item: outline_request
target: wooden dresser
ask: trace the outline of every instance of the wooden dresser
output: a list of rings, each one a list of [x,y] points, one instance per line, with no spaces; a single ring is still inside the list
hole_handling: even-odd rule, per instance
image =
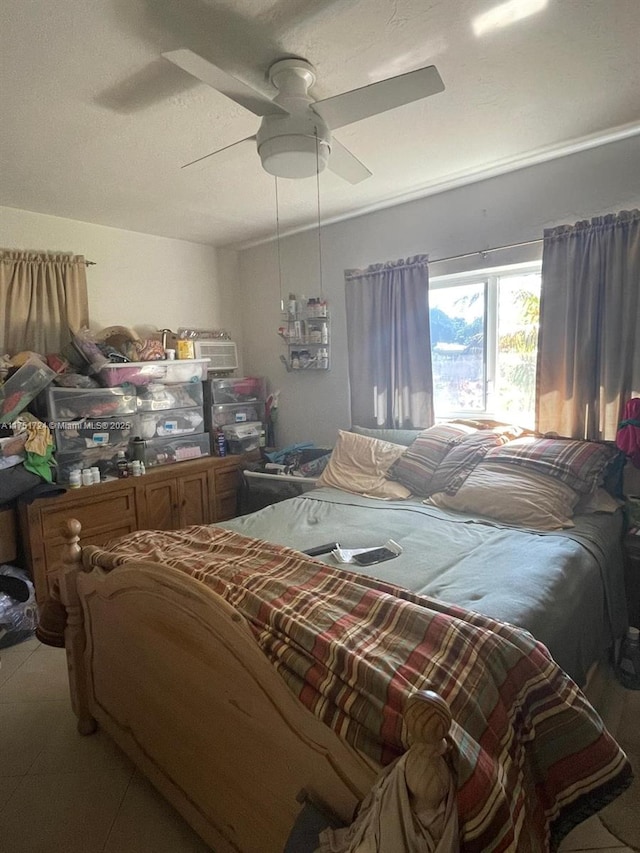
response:
[[[153,468],[141,477],[129,477],[69,490],[64,495],[40,499],[20,507],[19,522],[26,565],[33,577],[37,601],[41,605],[50,594],[50,585],[61,562],[64,543],[63,526],[66,519],[75,518],[82,523],[81,543],[100,545],[115,537],[140,529],[175,529],[195,524],[203,524],[226,520],[236,515],[239,471],[245,461],[243,456],[209,457]]]

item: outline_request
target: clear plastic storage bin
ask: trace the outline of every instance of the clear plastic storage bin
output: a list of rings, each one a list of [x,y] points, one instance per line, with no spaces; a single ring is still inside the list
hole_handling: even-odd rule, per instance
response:
[[[144,442],[144,465],[149,468],[154,466],[174,463],[190,459],[198,458],[210,455],[210,445],[209,434],[201,433],[191,436],[187,436],[149,439]]]
[[[134,425],[134,434],[144,439],[195,434],[204,432],[204,417],[202,408],[195,407],[188,409],[179,409],[157,412],[143,412],[135,416]]]
[[[153,383],[137,389],[137,407],[139,412],[153,412],[198,407],[203,407],[203,386],[201,382],[187,382],[172,385]]]
[[[221,427],[227,443],[228,450],[230,454],[240,454],[260,448],[261,435],[263,427],[261,422],[250,422],[225,426]]]
[[[125,442],[121,445],[107,445],[102,447],[87,449],[78,453],[56,453],[55,458],[56,462],[55,475],[58,483],[65,484],[70,483],[70,474],[72,470],[80,470],[95,467],[99,467],[101,478],[108,477],[118,477],[117,465],[118,451],[128,451],[129,442]]]
[[[106,365],[96,375],[98,380],[107,387],[112,387],[125,384],[131,384],[137,386],[143,386],[154,382],[173,383],[200,382],[207,378],[208,359],[185,359],[172,361],[165,360],[142,362],[134,362]]]
[[[135,394],[132,389],[128,390],[120,388],[76,388],[49,386],[38,399],[38,409],[46,417],[51,420],[65,420],[83,418],[106,418],[133,415],[137,410]]]
[[[58,422],[53,430],[54,441],[58,453],[80,453],[85,450],[108,446],[114,448],[126,450],[129,439],[132,435],[133,422],[133,415],[128,420],[116,418],[101,419],[85,419],[74,421]]]
[[[31,401],[52,381],[56,374],[54,370],[50,369],[43,361],[36,356],[31,356],[0,388],[0,422],[9,423],[28,406]]]
[[[211,425],[213,429],[224,426],[233,424],[259,421],[261,423],[264,419],[264,401],[256,401],[251,403],[212,405],[210,411],[210,415]]]
[[[264,377],[243,377],[241,378],[233,378],[211,379],[205,384],[205,403],[221,404],[250,402],[257,400],[265,400],[266,384]]]

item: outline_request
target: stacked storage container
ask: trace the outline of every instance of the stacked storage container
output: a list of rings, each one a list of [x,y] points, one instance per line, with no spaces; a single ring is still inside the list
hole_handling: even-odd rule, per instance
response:
[[[49,420],[56,448],[57,478],[60,483],[69,483],[72,470],[98,467],[101,478],[118,475],[117,460],[120,451],[131,457],[134,438],[141,438],[134,446],[147,467],[210,455],[209,437],[204,431],[204,418],[202,380],[205,376],[208,361],[204,360],[165,361],[108,365],[96,375],[105,387],[79,388],[49,386],[43,394],[40,409]]]
[[[266,384],[264,377],[226,377],[228,378],[208,379],[204,384],[205,425],[210,434],[212,449],[216,450],[216,431],[222,428],[229,453],[239,454],[260,448],[264,429]]]
[[[98,467],[102,477],[117,474],[116,462],[119,451],[127,451],[132,434],[133,418],[137,410],[136,392],[134,386],[107,388],[82,388],[60,387],[51,385],[43,392],[38,409],[48,418],[55,445],[56,474],[58,482],[69,483],[71,470]]]
[[[144,451],[143,460],[146,468],[210,455],[209,435],[205,433],[205,423],[203,407],[203,383],[199,380],[172,385],[154,383],[137,389],[137,413],[134,420],[134,435],[144,441]]]

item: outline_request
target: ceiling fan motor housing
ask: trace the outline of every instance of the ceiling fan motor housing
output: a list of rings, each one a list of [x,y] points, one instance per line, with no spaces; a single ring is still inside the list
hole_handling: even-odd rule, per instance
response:
[[[272,66],[269,73],[270,80],[278,89],[278,94],[273,100],[288,111],[288,115],[265,115],[256,136],[257,146],[264,170],[279,177],[300,178],[312,176],[326,168],[331,150],[331,133],[326,123],[311,107],[313,100],[308,94],[308,90],[316,80],[315,73],[311,64],[299,59],[280,60]]]

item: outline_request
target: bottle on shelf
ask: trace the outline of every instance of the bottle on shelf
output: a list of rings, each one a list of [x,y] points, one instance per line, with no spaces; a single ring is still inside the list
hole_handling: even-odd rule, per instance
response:
[[[223,431],[221,427],[218,427],[216,431],[216,447],[217,455],[221,457],[225,457],[227,452],[226,447],[226,439]]]
[[[141,437],[137,436],[132,440],[132,455],[131,457],[133,461],[143,462],[145,458],[145,441]]]
[[[127,459],[124,451],[118,451],[117,459],[117,463],[118,477],[123,478],[128,477],[129,473]]]

